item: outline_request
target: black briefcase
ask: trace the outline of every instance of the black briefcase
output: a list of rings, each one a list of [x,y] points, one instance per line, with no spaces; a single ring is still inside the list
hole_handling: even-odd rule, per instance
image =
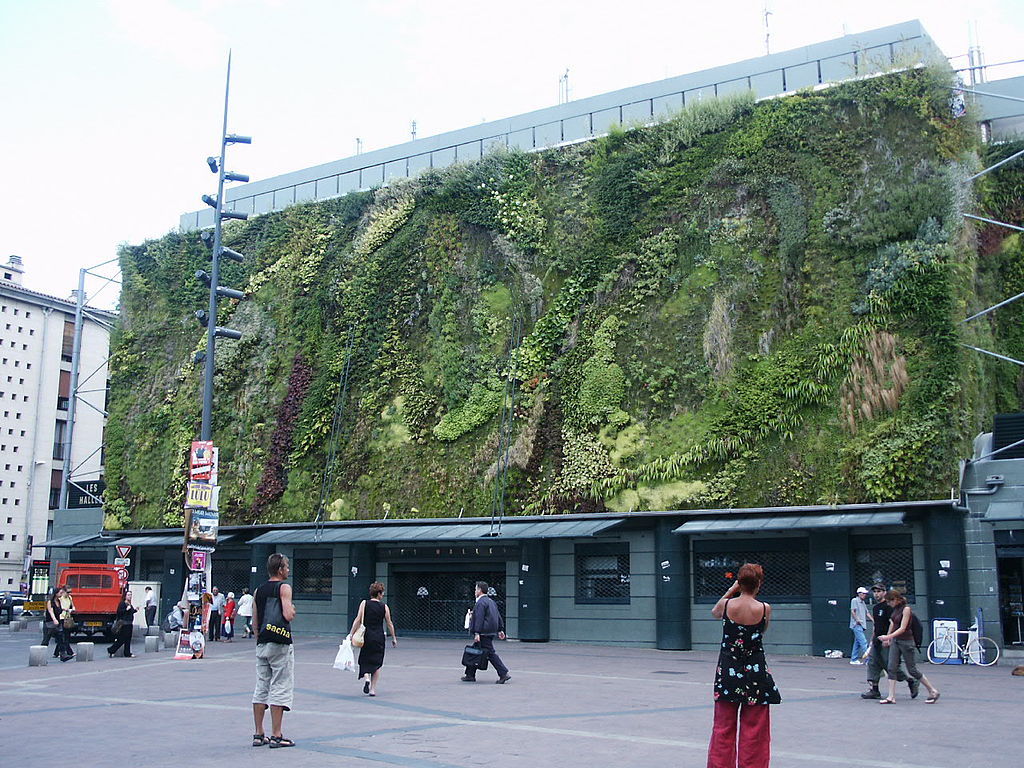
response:
[[[486,653],[483,649],[476,645],[466,645],[464,651],[462,661],[463,666],[480,670],[486,670],[488,665]]]

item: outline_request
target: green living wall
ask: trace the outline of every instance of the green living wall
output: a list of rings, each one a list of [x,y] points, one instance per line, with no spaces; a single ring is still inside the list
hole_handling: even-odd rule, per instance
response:
[[[218,322],[244,331],[242,341],[219,341],[213,434],[221,449],[222,517],[231,523],[311,520],[322,504],[326,518],[489,514],[500,469],[502,416],[510,413],[505,508],[507,513],[728,507],[921,499],[948,496],[972,437],[990,423],[992,412],[1020,409],[1018,370],[965,349],[961,341],[1024,356],[1024,326],[1016,306],[964,326],[968,311],[1024,289],[1019,239],[995,228],[975,230],[961,216],[965,210],[1021,218],[1020,175],[1010,169],[971,185],[965,178],[1007,147],[982,148],[973,119],[950,115],[947,71],[920,69],[758,103],[747,95],[703,102],[656,126],[618,129],[596,141],[538,153],[502,152],[366,193],[298,206],[226,228],[226,244],[248,256],[244,264],[224,263],[224,284],[248,289],[247,300],[224,302]],[[186,232],[122,249],[122,318],[114,339],[106,461],[108,526],[180,525],[188,444],[199,432],[201,370],[192,359],[206,341],[192,314],[205,305],[206,289],[192,274],[209,263],[198,235]]]

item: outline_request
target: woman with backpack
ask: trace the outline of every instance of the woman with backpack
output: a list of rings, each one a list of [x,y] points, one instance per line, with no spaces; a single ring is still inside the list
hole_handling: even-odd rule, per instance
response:
[[[880,700],[879,704],[894,704],[897,672],[902,657],[909,676],[925,686],[929,693],[926,703],[935,703],[941,694],[917,668],[915,640],[912,625],[919,622],[914,615],[903,594],[895,590],[890,590],[886,595],[886,600],[893,610],[891,615],[889,632],[879,638],[883,645],[890,648],[888,663],[889,687],[888,696]]]

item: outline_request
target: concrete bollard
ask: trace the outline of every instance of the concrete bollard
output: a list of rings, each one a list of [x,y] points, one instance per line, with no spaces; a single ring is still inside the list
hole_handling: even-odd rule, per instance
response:
[[[80,642],[74,645],[76,656],[76,662],[86,662],[94,660],[94,651],[95,645],[91,642]]]
[[[158,636],[148,635],[145,639],[145,653],[155,653],[160,651],[160,639]]]
[[[23,618],[18,621],[21,630],[26,630],[29,626],[29,621],[27,618]]]
[[[159,636],[161,633],[160,627],[157,625],[152,625],[147,628],[147,636]]]
[[[20,631],[22,628],[21,621],[15,621],[10,623],[9,628],[9,632],[12,633]]]
[[[46,666],[48,662],[49,651],[47,646],[38,645],[34,645],[29,647],[29,666]]]
[[[168,649],[176,648],[179,637],[178,631],[166,632],[163,637],[164,647]]]
[[[138,639],[147,636],[147,627],[143,626],[133,625],[133,639]]]

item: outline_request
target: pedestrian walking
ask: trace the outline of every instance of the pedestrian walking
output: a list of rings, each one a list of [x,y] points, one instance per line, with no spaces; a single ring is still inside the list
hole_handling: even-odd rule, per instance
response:
[[[145,600],[144,604],[145,612],[145,616],[147,628],[156,623],[156,618],[158,609],[157,602],[153,588],[148,585],[145,589]]]
[[[252,744],[256,747],[269,744],[270,748],[295,747],[295,742],[282,735],[283,713],[290,710],[293,701],[294,679],[294,652],[290,622],[294,619],[296,613],[292,600],[292,588],[286,581],[290,573],[290,564],[287,557],[276,552],[267,559],[268,581],[257,588],[254,598],[253,624],[256,628],[257,654],[257,680],[253,697],[253,711],[255,727]],[[272,735],[267,737],[264,730],[264,715],[270,708]]]
[[[879,681],[883,672],[887,671],[890,649],[882,645],[881,636],[888,633],[892,611],[885,598],[887,587],[880,583],[875,583],[872,588],[872,597],[874,601],[871,610],[873,636],[866,655],[868,691],[861,694],[862,699],[882,699],[879,687]],[[917,698],[920,684],[915,678],[907,678],[901,663],[896,672],[898,682],[908,682],[912,698]]]
[[[756,598],[764,582],[763,568],[758,564],[747,563],[740,568],[737,579],[712,609],[712,615],[723,620],[722,642],[714,686],[714,721],[707,762],[708,768],[767,768],[769,764],[771,734],[769,705],[780,703],[781,697],[767,666],[762,640],[771,619],[771,606]]]
[[[62,662],[66,662],[75,656],[70,644],[70,634],[74,626],[74,604],[65,587],[60,587],[56,591],[47,606],[48,617],[53,627],[56,644],[54,653],[55,657],[59,657]]]
[[[220,641],[222,628],[223,612],[226,601],[225,596],[219,592],[218,587],[214,586],[212,589],[212,595],[210,605],[210,614],[208,622],[209,638],[212,641]]]
[[[895,704],[896,673],[901,658],[906,665],[908,675],[924,685],[929,694],[926,703],[936,703],[941,694],[918,669],[916,662],[916,642],[912,628],[915,617],[903,594],[895,590],[890,590],[886,595],[886,599],[892,610],[889,632],[880,637],[883,645],[889,647],[888,671],[889,675],[889,687],[887,697],[880,700],[880,704]],[[912,697],[917,693],[912,688]]]
[[[393,648],[397,646],[397,639],[389,607],[381,600],[385,587],[382,582],[373,582],[369,588],[369,600],[362,600],[352,625],[349,637],[353,637],[360,627],[365,626],[364,643],[359,652],[358,665],[359,680],[363,682],[363,693],[372,697],[376,696],[376,686],[379,681],[385,653],[385,637],[384,626],[386,622]]]
[[[474,634],[474,644],[483,650],[486,658],[493,666],[498,675],[497,684],[506,684],[510,679],[509,670],[495,651],[493,643],[495,637],[503,641],[506,637],[502,618],[494,601],[488,594],[489,586],[485,581],[477,581],[475,587],[475,602],[469,628]],[[465,682],[475,682],[477,669],[467,666],[461,680]]]
[[[253,602],[253,598],[248,587],[245,587],[241,596],[238,601],[237,610],[239,620],[244,622],[244,637],[249,638],[253,633],[252,624]]]
[[[138,609],[132,603],[132,592],[126,591],[116,610],[115,619],[112,628],[115,639],[114,643],[107,648],[108,656],[112,659],[117,651],[124,647],[124,655],[127,659],[132,657],[131,644],[133,629],[134,616]]]
[[[853,645],[850,656],[852,665],[864,664],[863,657],[868,648],[865,632],[870,615],[868,609],[867,599],[869,593],[867,587],[858,587],[855,596],[851,599],[850,610],[850,628],[854,637]]]
[[[223,630],[222,636],[225,642],[233,642],[236,609],[237,605],[235,600],[235,596],[233,592],[229,592],[227,598],[224,609]]]

